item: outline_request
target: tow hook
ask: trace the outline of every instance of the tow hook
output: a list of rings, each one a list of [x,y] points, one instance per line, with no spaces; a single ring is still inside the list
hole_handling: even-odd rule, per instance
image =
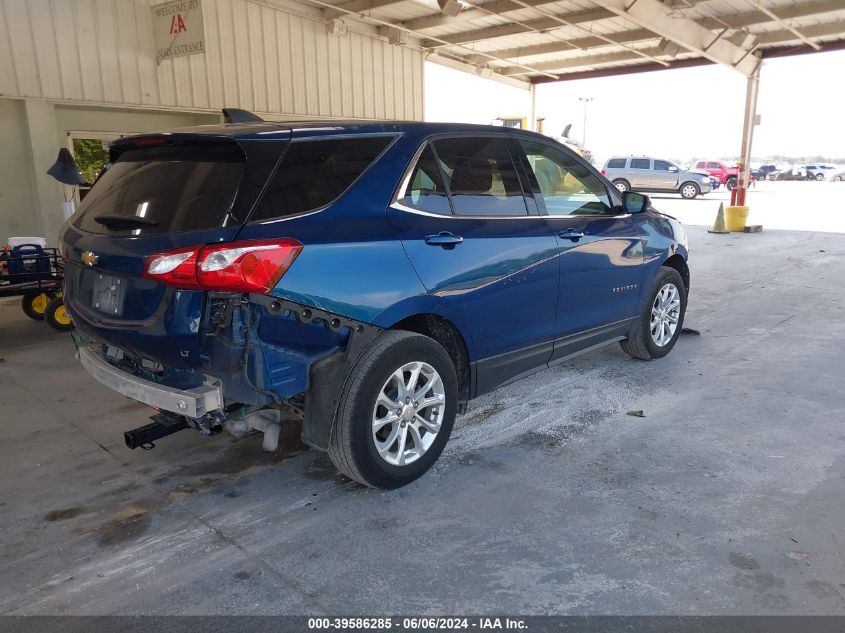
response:
[[[243,437],[255,431],[262,432],[264,436],[263,441],[263,451],[274,452],[278,447],[281,427],[280,422],[281,416],[279,411],[275,409],[262,409],[248,414],[237,420],[227,420],[223,428],[236,437]]]

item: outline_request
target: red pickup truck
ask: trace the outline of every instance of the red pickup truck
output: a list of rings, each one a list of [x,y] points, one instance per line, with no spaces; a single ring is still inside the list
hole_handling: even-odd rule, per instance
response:
[[[739,168],[735,166],[731,167],[722,162],[711,160],[703,160],[695,163],[694,169],[707,171],[712,176],[718,179],[721,184],[726,186],[727,190],[732,190],[736,188]]]

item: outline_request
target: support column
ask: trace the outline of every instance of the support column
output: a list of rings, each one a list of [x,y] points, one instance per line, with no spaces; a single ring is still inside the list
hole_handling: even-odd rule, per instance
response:
[[[53,104],[40,100],[26,100],[24,105],[30,150],[34,208],[25,211],[36,216],[41,229],[41,234],[46,237],[48,246],[56,246],[58,233],[64,221],[62,209],[63,195],[63,186],[45,173],[55,161],[60,147],[57,137],[57,123]]]
[[[732,195],[732,203],[741,206],[745,206],[747,189],[750,179],[750,168],[751,152],[756,115],[758,88],[759,90],[760,69],[763,61],[758,59],[758,63],[753,73],[748,77],[747,82],[742,140],[740,155],[737,187],[735,199]]]

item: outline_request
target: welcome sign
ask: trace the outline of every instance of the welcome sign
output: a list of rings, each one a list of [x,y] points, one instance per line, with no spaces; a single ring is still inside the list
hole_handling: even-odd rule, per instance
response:
[[[164,59],[205,52],[203,16],[201,0],[178,0],[171,2],[152,6],[154,38],[157,63]]]

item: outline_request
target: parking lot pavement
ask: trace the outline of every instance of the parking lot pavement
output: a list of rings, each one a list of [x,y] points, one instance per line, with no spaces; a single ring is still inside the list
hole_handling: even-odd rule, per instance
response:
[[[746,201],[750,209],[748,224],[762,224],[765,230],[773,229],[845,233],[845,182],[785,181],[762,181],[755,184],[748,192]],[[731,193],[722,188],[693,200],[684,200],[679,195],[665,194],[649,194],[656,208],[674,216],[687,224],[712,227],[720,202],[729,205]]]
[[[424,614],[439,613],[845,613],[845,406],[842,396],[845,338],[845,235],[770,231],[749,235],[715,235],[690,227],[692,288],[687,324],[702,334],[684,336],[670,357],[651,363],[633,361],[612,347],[514,383],[471,403],[438,465],[418,482],[392,493],[360,488],[337,475],[325,455],[303,449],[289,425],[278,454],[262,454],[259,438],[205,437],[186,431],[160,441],[154,451],[128,451],[121,432],[144,423],[150,411],[99,386],[76,364],[70,339],[24,317],[15,303],[0,303],[0,308],[0,545],[0,614],[195,614],[240,613]],[[641,409],[646,417],[625,415]]]

